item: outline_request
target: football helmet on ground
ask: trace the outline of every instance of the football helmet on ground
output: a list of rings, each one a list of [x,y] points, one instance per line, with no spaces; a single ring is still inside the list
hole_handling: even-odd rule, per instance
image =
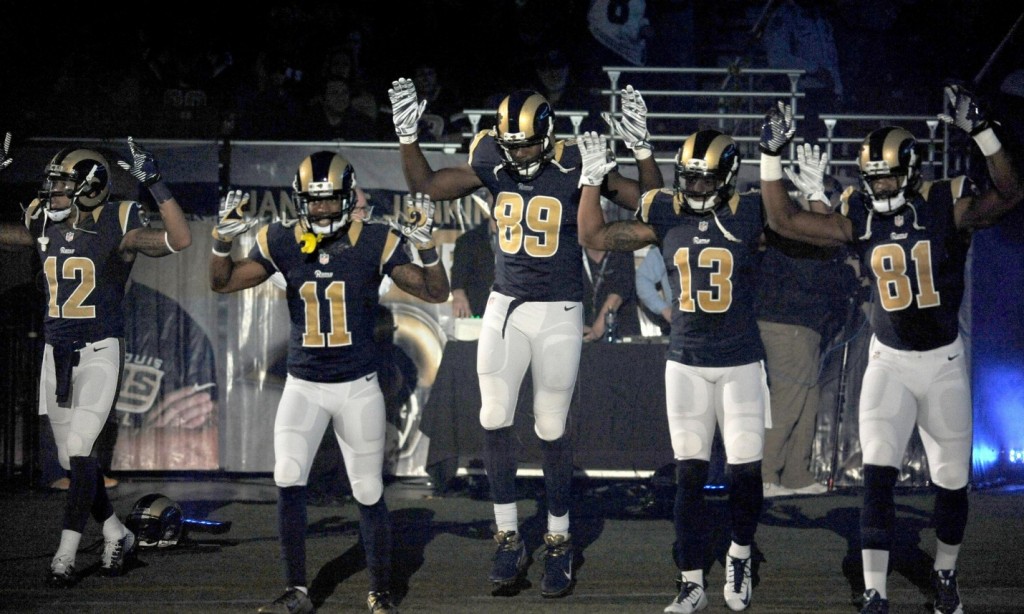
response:
[[[135,534],[138,546],[142,548],[153,547],[166,547],[176,545],[181,537],[184,518],[182,509],[178,503],[159,493],[152,493],[141,498],[135,503],[131,511],[126,518],[125,525]]]
[[[86,149],[65,148],[56,154],[45,169],[45,178],[38,195],[50,220],[57,222],[64,220],[70,215],[72,205],[87,211],[97,207],[105,201],[110,191],[109,165],[106,158],[97,151]],[[66,207],[56,209],[53,205],[53,197],[63,196],[69,199],[71,203]]]
[[[319,151],[307,157],[300,163],[293,182],[295,202],[299,217],[306,230],[324,236],[331,236],[347,225],[357,200],[355,171],[351,164],[339,154],[327,151]],[[311,213],[311,203],[328,200],[340,200],[340,207],[335,211]]]
[[[919,190],[922,180],[920,171],[921,163],[917,141],[911,133],[902,128],[889,126],[872,131],[863,141],[857,160],[864,189],[871,199],[871,205],[876,212],[890,215],[904,205]],[[891,178],[896,179],[887,186],[875,186],[876,180]]]
[[[534,178],[545,164],[554,157],[554,112],[546,98],[537,92],[529,90],[518,90],[507,96],[500,104],[496,113],[495,136],[505,168],[515,178],[522,181],[528,181]],[[540,154],[527,158],[519,157],[514,151],[541,144]]]
[[[677,194],[681,194],[686,205],[692,210],[699,213],[709,212],[729,200],[735,192],[740,162],[739,150],[735,142],[731,137],[716,130],[700,130],[689,136],[684,142],[675,159],[675,174],[674,189]]]

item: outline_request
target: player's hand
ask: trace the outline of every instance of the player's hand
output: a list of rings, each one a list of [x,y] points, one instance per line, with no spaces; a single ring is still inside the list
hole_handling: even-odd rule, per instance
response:
[[[792,107],[780,100],[766,114],[762,129],[759,147],[762,152],[771,156],[779,156],[782,150],[791,140],[796,132],[793,123],[793,116]]]
[[[452,315],[456,318],[468,318],[473,316],[473,314],[467,296],[463,290],[452,291]]]
[[[652,147],[649,141],[650,136],[647,125],[647,107],[640,92],[633,89],[632,85],[627,85],[625,89],[620,91],[620,106],[622,110],[622,120],[617,120],[608,112],[601,113],[602,117],[615,133],[622,137],[624,145],[636,154],[638,149],[650,152]]]
[[[954,125],[973,136],[990,127],[990,123],[986,118],[984,113],[978,106],[974,94],[958,83],[950,82],[945,85],[944,90],[945,94],[948,99],[954,115],[938,114],[937,118],[949,125]]]
[[[395,224],[396,229],[409,239],[418,250],[425,250],[434,246],[432,230],[435,209],[435,205],[427,193],[415,193],[409,206],[402,215],[401,221]]]
[[[416,141],[419,121],[425,109],[426,101],[418,101],[417,94],[413,80],[401,78],[392,82],[392,87],[388,91],[396,133],[401,143],[408,144]]]
[[[170,427],[189,429],[199,428],[208,423],[216,409],[216,403],[208,390],[212,386],[208,385],[204,386],[198,385],[190,385],[171,392],[162,397],[157,405],[146,416],[146,426],[159,428]]]
[[[212,233],[214,238],[221,241],[230,242],[236,237],[248,231],[257,223],[257,219],[251,219],[246,216],[245,211],[250,199],[249,193],[241,190],[229,190],[221,199],[219,208],[218,223]]]
[[[578,187],[587,186],[600,186],[604,178],[616,165],[615,160],[609,160],[603,138],[596,132],[584,132],[577,140],[582,159],[582,168]]]
[[[127,171],[145,187],[149,187],[158,182],[162,179],[158,166],[152,154],[139,145],[134,142],[133,137],[129,136],[128,142],[132,158],[132,164],[122,161],[118,161],[118,165],[123,169]]]
[[[798,188],[808,201],[820,201],[830,206],[829,198],[825,195],[823,181],[829,158],[827,152],[822,152],[819,146],[806,143],[796,148],[797,160],[799,167],[799,172],[795,172],[792,166],[785,168],[785,172],[792,182]]]
[[[11,132],[7,132],[2,145],[2,154],[0,154],[0,172],[12,163],[13,159],[8,156],[8,154],[12,138]]]

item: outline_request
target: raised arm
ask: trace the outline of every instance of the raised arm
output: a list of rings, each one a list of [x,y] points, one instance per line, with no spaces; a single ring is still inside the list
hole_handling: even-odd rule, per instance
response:
[[[391,277],[399,288],[418,298],[431,303],[439,303],[447,301],[450,291],[449,280],[436,250],[432,232],[435,205],[428,195],[419,193],[414,196],[410,207],[403,215],[402,221],[393,223],[394,227],[409,240],[418,252],[423,265],[407,264],[396,267],[391,271]]]
[[[978,105],[973,94],[960,84],[950,83],[943,88],[955,115],[939,114],[939,119],[968,133],[974,140],[985,157],[989,175],[993,185],[979,196],[964,196],[955,203],[954,214],[957,227],[975,229],[989,227],[1019,203],[1024,195],[1024,184],[1018,171],[1006,152],[982,110]]]
[[[250,195],[239,190],[229,190],[221,199],[219,210],[219,222],[212,232],[214,241],[209,267],[209,276],[211,289],[220,293],[229,293],[256,286],[266,280],[270,275],[262,264],[248,258],[235,261],[230,257],[234,238],[248,231],[257,222],[245,216],[245,211]]]
[[[8,223],[0,223],[0,247],[21,249],[32,247],[33,244],[31,235],[27,228],[22,224]],[[8,167],[14,160],[8,155],[12,137],[11,133],[7,132],[2,145],[2,155],[0,155],[0,171]]]
[[[444,168],[436,171],[431,168],[418,143],[418,124],[426,105],[426,101],[419,101],[412,80],[401,78],[392,82],[392,87],[388,91],[396,134],[399,138],[403,173],[411,192],[428,194],[433,200],[450,200],[464,196],[483,185],[470,166],[465,164],[456,167]]]
[[[837,213],[822,214],[804,210],[792,201],[782,179],[781,151],[790,141],[795,133],[790,106],[779,101],[766,115],[759,146],[761,150],[760,179],[761,193],[770,227],[780,234],[789,238],[823,246],[833,246],[852,241],[852,225],[848,219]],[[827,164],[827,157],[805,155],[801,161],[814,173],[824,174],[824,168]],[[811,195],[817,198],[813,193],[818,191],[815,185]],[[821,197],[825,196],[821,188]]]
[[[191,245],[191,234],[188,224],[178,203],[163,180],[157,164],[152,154],[134,142],[133,138],[129,136],[128,141],[132,160],[131,164],[118,160],[118,165],[129,173],[144,186],[149,189],[158,206],[164,230],[149,228],[138,228],[127,233],[121,244],[121,252],[139,252],[152,257],[160,257],[181,251]]]
[[[578,228],[580,244],[585,247],[605,250],[624,251],[632,251],[646,245],[656,243],[657,238],[651,226],[635,221],[620,221],[606,224],[600,202],[600,186],[604,177],[615,165],[614,160],[608,160],[602,138],[596,132],[586,132],[578,139],[582,160],[582,169],[580,181],[581,198],[578,210]]]
[[[630,179],[613,170],[607,176],[604,195],[618,205],[635,211],[643,194],[649,190],[663,188],[664,182],[660,170],[653,156],[653,150],[647,125],[647,107],[640,92],[628,85],[620,93],[621,120],[617,119],[607,112],[602,113],[602,117],[608,124],[611,130],[622,138],[624,145],[632,152],[637,164],[639,182]]]

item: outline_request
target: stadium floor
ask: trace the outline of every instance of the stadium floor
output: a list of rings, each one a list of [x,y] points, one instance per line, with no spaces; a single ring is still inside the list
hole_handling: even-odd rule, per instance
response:
[[[571,595],[552,601],[538,594],[543,563],[539,556],[545,516],[538,479],[519,480],[522,533],[535,552],[524,583],[507,594],[493,595],[486,579],[494,549],[491,508],[482,480],[471,479],[441,498],[422,485],[399,480],[388,485],[385,495],[395,524],[394,592],[402,612],[475,613],[500,612],[590,613],[661,612],[675,595],[671,549],[673,533],[666,487],[646,482],[577,480],[572,530],[576,548],[577,583]],[[122,475],[120,485],[110,491],[116,511],[123,517],[140,496],[158,491],[179,502],[188,517],[232,522],[228,532],[218,535],[191,532],[178,547],[142,551],[123,578],[105,578],[98,574],[101,539],[97,523],[90,522],[76,563],[82,579],[72,589],[50,589],[44,574],[57,543],[64,493],[7,489],[0,497],[4,533],[0,541],[0,612],[252,612],[283,592],[276,527],[276,491],[270,478],[138,478]],[[854,600],[862,590],[858,535],[860,491],[851,489],[830,494],[767,500],[757,536],[752,613],[858,612]],[[959,564],[960,585],[966,611],[972,614],[1024,612],[1024,563],[1016,545],[1024,527],[1024,488],[1007,486],[971,492],[971,515]],[[307,564],[312,599],[321,612],[364,612],[368,580],[358,539],[358,512],[352,500],[342,497],[309,505]],[[892,613],[931,613],[928,583],[935,537],[929,518],[933,497],[927,490],[897,491],[898,534],[888,587]],[[724,576],[722,561],[727,546],[725,493],[710,493],[707,511],[719,527],[709,538],[709,612],[727,612],[721,593]]]

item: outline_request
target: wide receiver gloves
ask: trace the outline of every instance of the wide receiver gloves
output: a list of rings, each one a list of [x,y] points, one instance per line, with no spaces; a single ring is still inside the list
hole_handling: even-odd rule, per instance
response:
[[[435,204],[427,193],[416,193],[412,198],[410,204],[399,219],[391,222],[392,227],[408,239],[420,254],[424,266],[430,266],[438,264],[440,260],[435,248],[432,231],[435,209]]]
[[[250,200],[249,193],[238,190],[228,191],[220,200],[218,223],[212,232],[215,243],[213,249],[215,255],[225,257],[230,254],[231,244],[234,238],[246,232],[254,226],[258,220],[246,218],[244,211]]]
[[[630,84],[620,91],[620,106],[622,110],[622,120],[616,120],[609,112],[605,112],[600,115],[614,132],[620,135],[625,146],[632,151],[635,159],[640,160],[646,159],[652,155],[652,146],[649,141],[650,135],[647,126],[647,107],[640,92],[635,90]]]
[[[759,147],[761,151],[760,178],[765,181],[774,181],[781,180],[783,175],[780,157],[782,149],[791,141],[796,130],[793,121],[793,114],[791,106],[778,100],[776,105],[769,110],[763,123]]]
[[[0,153],[0,170],[4,169],[12,163],[13,159],[8,156],[8,152],[11,144],[12,136],[10,132],[7,132],[2,146],[2,153]]]
[[[948,99],[954,115],[938,114],[937,118],[949,125],[953,125],[968,133],[975,141],[983,154],[987,157],[995,153],[1001,148],[1001,144],[982,110],[978,107],[974,95],[960,84],[955,82],[950,82],[943,88]]]
[[[419,101],[413,81],[405,78],[401,78],[392,82],[392,87],[388,91],[396,133],[401,144],[411,144],[417,140],[418,126],[419,121],[425,109],[426,101]]]
[[[791,167],[784,168],[785,173],[808,201],[819,201],[830,205],[829,198],[825,195],[823,179],[829,158],[827,152],[821,152],[819,146],[806,143],[801,146],[796,146],[797,160],[800,172],[794,172]]]
[[[604,178],[616,165],[615,160],[609,160],[603,138],[596,132],[584,132],[577,140],[582,160],[581,174],[578,187],[589,186],[600,186]]]

